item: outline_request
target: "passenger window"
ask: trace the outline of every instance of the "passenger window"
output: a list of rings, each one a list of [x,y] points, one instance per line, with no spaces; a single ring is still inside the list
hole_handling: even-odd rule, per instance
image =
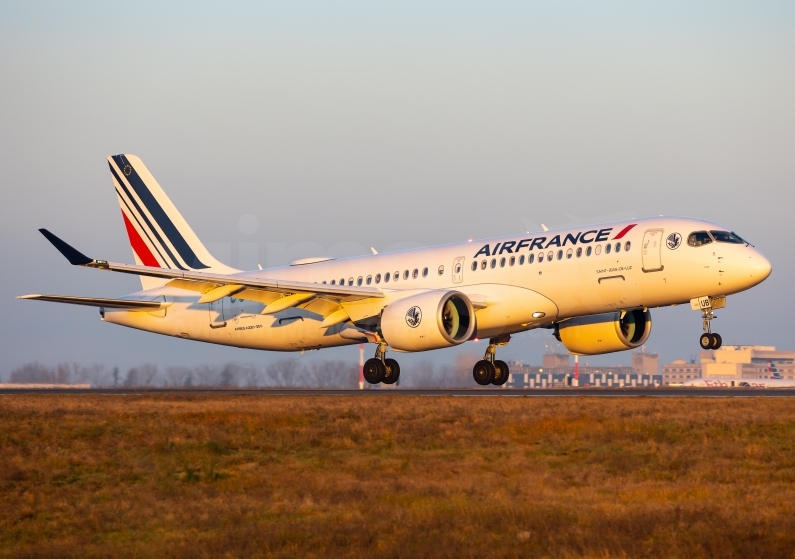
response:
[[[605,252],[606,254],[610,254],[612,247],[612,245],[610,244],[606,244],[605,248]]]
[[[419,271],[418,269],[414,269],[412,274],[412,278],[415,279],[417,279],[419,275]]]
[[[443,265],[438,267],[438,274],[439,276],[443,275],[444,271],[444,267]],[[461,269],[460,268],[460,263],[457,267],[456,273],[460,273]]]
[[[688,238],[688,245],[693,247],[697,247],[709,244],[713,241],[709,234],[705,231],[700,231],[691,233]]]
[[[476,272],[478,265],[477,261],[473,261],[471,266],[471,270]]]
[[[544,253],[539,253],[538,258],[538,262],[540,263],[544,261]]]
[[[389,282],[391,278],[391,274],[390,273],[386,273],[384,277],[385,284]]]
[[[354,282],[354,278],[352,276],[350,279],[349,277],[348,284],[349,286],[353,286]]]
[[[624,248],[625,252],[627,252],[629,251],[631,246],[631,242],[630,241],[626,241],[625,243],[625,247]]]
[[[595,255],[600,255],[601,253],[601,245],[597,245],[595,249]]]
[[[327,284],[326,280],[324,280],[323,279],[322,284]]]
[[[336,283],[336,280],[331,280],[330,284],[333,285],[337,284]]]
[[[570,248],[569,248],[566,253],[566,258],[568,259],[572,258],[573,252],[574,251]]]
[[[491,261],[491,267],[492,269],[496,268],[496,259],[493,258]]]
[[[339,285],[342,286],[346,285],[345,284],[345,282],[344,278],[341,278],[339,281]]]
[[[361,286],[363,281],[363,277],[361,276],[359,276],[357,280],[357,286]]]
[[[582,247],[578,247],[576,251],[576,257],[579,258],[582,256]]]
[[[428,269],[426,266],[424,269],[423,267],[422,275],[423,277],[427,277],[428,273]]]
[[[735,244],[742,244],[745,242],[735,234],[730,232],[722,231],[710,231],[710,232],[716,241],[719,242]]]
[[[620,252],[621,248],[621,244],[619,241],[615,246],[615,252]]]
[[[398,281],[399,277],[399,273],[397,270],[393,275],[393,281]]]
[[[406,280],[408,279],[410,274],[409,270],[404,270],[403,277],[404,280]]]
[[[503,256],[500,260],[500,267],[505,267],[506,262],[506,258],[504,257]]]
[[[372,281],[372,276],[368,275],[366,279],[366,283],[367,285],[371,285]]]
[[[525,261],[525,257],[524,255],[520,255],[519,261],[519,265],[523,265]]]
[[[509,260],[509,266],[514,266],[516,260],[515,257],[511,256]]]
[[[530,254],[528,257],[528,264],[532,264],[534,262],[535,256],[534,254]]]
[[[547,259],[548,261],[552,261],[553,259],[553,251],[549,251],[547,254]]]
[[[592,253],[592,247],[588,246],[586,250],[586,256],[590,256]]]
[[[378,284],[382,281],[381,280],[382,277],[380,273],[375,275],[375,283]]]
[[[484,258],[481,263],[481,269],[484,270],[487,268],[487,262]]]

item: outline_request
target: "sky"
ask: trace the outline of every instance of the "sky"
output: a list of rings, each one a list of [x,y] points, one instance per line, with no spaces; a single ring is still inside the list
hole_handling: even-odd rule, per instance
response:
[[[0,2],[0,247],[0,379],[20,364],[74,362],[126,367],[147,363],[168,366],[234,362],[264,364],[286,355],[201,344],[139,332],[101,323],[96,309],[15,300],[17,294],[40,293],[114,297],[140,289],[136,278],[71,267],[36,230],[45,226],[88,254],[114,261],[133,261],[104,158],[120,152],[139,155],[201,238],[220,260],[235,266],[278,266],[300,257],[355,254],[521,233],[531,227],[594,223],[619,216],[687,215],[722,223],[755,244],[774,264],[770,279],[750,291],[730,297],[713,325],[727,344],[762,344],[795,350],[790,317],[795,313],[792,204],[795,175],[795,3],[789,2],[398,2],[140,2]],[[654,326],[646,351],[659,352],[663,362],[697,355],[700,315],[682,306],[652,311]],[[518,335],[499,357],[536,363],[554,340],[547,331]],[[452,363],[457,352],[483,352],[482,343],[400,358],[405,374],[419,360]],[[358,347],[309,352],[300,359],[358,359]],[[627,353],[588,359],[594,363],[629,363]]]

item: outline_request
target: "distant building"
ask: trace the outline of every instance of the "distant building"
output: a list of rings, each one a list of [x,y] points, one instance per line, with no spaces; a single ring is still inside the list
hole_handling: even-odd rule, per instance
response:
[[[542,367],[546,370],[566,369],[570,367],[570,354],[566,353],[549,353],[542,356]]]
[[[795,351],[778,351],[772,346],[736,346],[726,345],[717,350],[700,351],[698,363],[679,360],[663,365],[663,384],[677,383],[696,378],[778,378],[795,379]]]
[[[643,351],[639,352],[634,352],[632,355],[632,367],[634,373],[645,375],[659,375],[659,354],[653,353],[646,353]]]
[[[571,361],[571,355],[562,353],[543,354],[541,367],[514,361],[508,363],[511,375],[506,386],[517,388],[540,388],[566,386],[573,384],[576,377],[578,386],[622,387],[627,386],[653,386],[662,384],[662,378],[659,374],[659,356],[655,354],[633,353],[632,366],[589,366],[579,365],[576,371]]]
[[[684,360],[676,360],[671,363],[664,364],[662,368],[662,379],[664,385],[675,384],[679,384],[687,380],[701,378],[702,374],[702,367],[700,363],[695,363],[695,361],[687,362]]]

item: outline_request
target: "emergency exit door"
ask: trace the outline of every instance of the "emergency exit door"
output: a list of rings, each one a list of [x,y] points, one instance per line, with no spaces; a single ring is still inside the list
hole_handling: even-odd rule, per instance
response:
[[[455,258],[453,265],[452,274],[452,279],[453,283],[462,283],[463,279],[463,269],[465,258],[464,256]]]
[[[223,298],[208,304],[209,310],[209,322],[211,328],[224,328],[227,324],[224,315],[224,298]]]
[[[642,249],[642,259],[643,263],[642,268],[644,272],[653,272],[663,270],[663,266],[661,260],[661,254],[663,231],[662,229],[650,229],[644,233]]]

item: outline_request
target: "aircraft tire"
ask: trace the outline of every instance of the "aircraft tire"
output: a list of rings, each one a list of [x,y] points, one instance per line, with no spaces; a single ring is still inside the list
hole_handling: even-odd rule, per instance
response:
[[[386,368],[380,359],[372,358],[364,362],[363,371],[363,375],[366,381],[371,384],[378,384],[382,382],[386,372]]]
[[[715,350],[719,349],[722,345],[722,338],[719,334],[715,333],[712,334],[713,342],[711,348],[711,349]]]
[[[476,383],[483,386],[491,384],[495,375],[495,366],[490,362],[486,360],[479,360],[473,368],[473,376]]]
[[[398,363],[395,359],[388,358],[384,360],[385,369],[385,373],[384,377],[382,381],[385,384],[393,384],[398,381],[400,374],[400,367]]]
[[[699,341],[701,349],[707,350],[712,349],[713,341],[712,334],[705,333],[700,336],[700,341]]]
[[[494,362],[495,374],[491,384],[499,386],[504,385],[507,381],[509,377],[509,369],[508,364],[501,360],[495,360]]]

